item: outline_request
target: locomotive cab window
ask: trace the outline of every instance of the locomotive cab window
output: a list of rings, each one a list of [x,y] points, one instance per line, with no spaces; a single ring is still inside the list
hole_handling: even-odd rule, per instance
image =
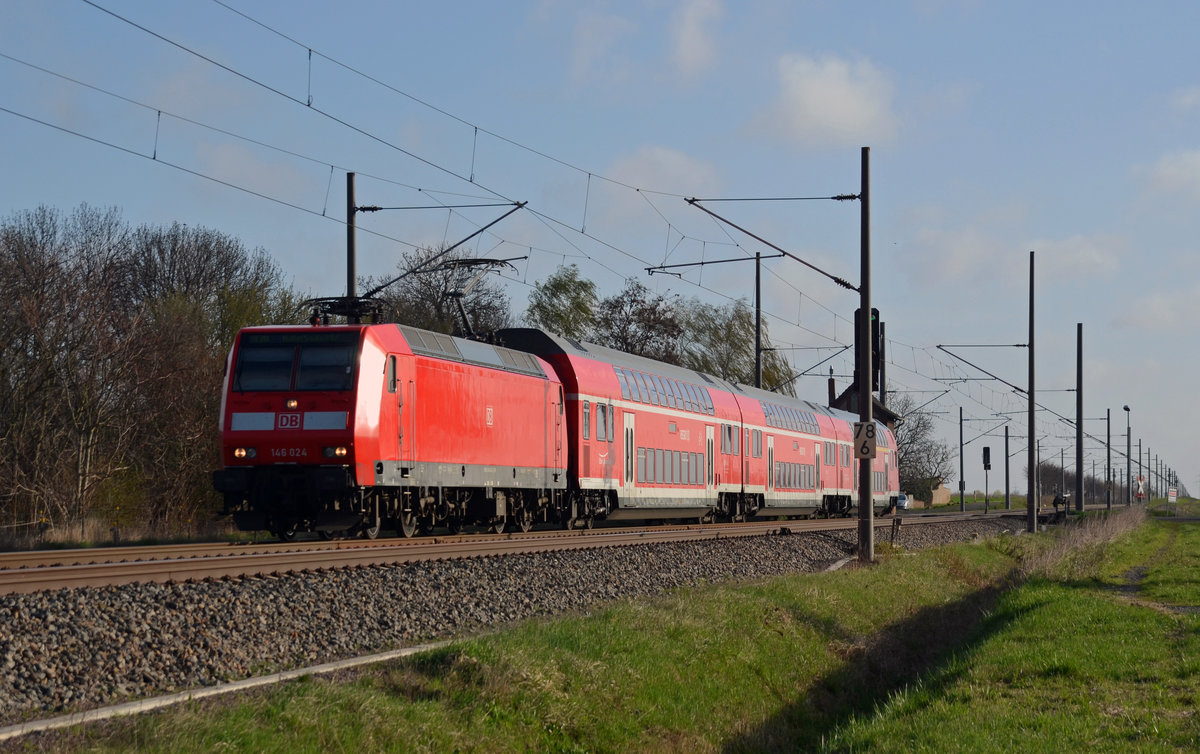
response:
[[[278,332],[274,333],[246,332],[241,337],[235,369],[233,390],[241,392],[274,391],[312,391],[316,390],[343,391],[352,389],[357,358],[359,332]]]

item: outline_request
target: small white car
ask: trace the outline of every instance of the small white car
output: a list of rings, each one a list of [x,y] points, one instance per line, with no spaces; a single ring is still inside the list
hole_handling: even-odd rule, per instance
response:
[[[904,493],[899,493],[896,506],[900,510],[908,510],[910,507],[910,502],[908,496]]]

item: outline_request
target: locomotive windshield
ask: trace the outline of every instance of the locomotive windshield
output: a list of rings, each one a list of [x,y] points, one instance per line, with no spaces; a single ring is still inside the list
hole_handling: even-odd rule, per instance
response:
[[[344,391],[352,388],[358,348],[359,332],[246,332],[241,336],[235,368],[233,390],[241,392],[278,391]]]

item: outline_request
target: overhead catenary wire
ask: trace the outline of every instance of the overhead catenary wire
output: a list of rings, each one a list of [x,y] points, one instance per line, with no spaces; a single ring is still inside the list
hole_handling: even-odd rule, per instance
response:
[[[231,182],[222,180],[181,166],[176,166],[171,163],[160,160],[156,160],[162,164],[180,169],[203,178],[231,187],[285,206],[302,210],[311,214],[316,214],[311,210],[291,202],[283,201],[269,195],[244,188]],[[580,257],[607,269],[611,272],[621,276],[624,274],[583,249],[575,247]],[[601,239],[593,233],[589,233],[585,237],[594,242],[599,243],[604,247],[618,251],[631,259],[637,260],[638,256],[627,252],[615,244]],[[83,133],[60,128],[60,130],[79,136],[110,147],[119,149],[140,156],[146,156],[135,150],[130,150],[115,144],[91,137]],[[629,187],[638,191],[645,198],[647,202],[655,211],[660,211],[654,202],[650,200],[648,194],[671,196],[673,195],[667,192],[659,192],[639,189],[636,187]],[[802,326],[798,329],[818,337],[826,341],[838,342],[836,335],[832,337],[827,334],[816,331],[809,327]],[[975,402],[981,397],[986,400],[996,400],[994,391],[989,390],[987,395],[973,395],[969,392],[961,392],[956,390],[968,400]],[[724,292],[715,290],[709,287],[697,284],[693,282],[689,281],[689,285],[697,285],[698,288],[731,301],[736,300]],[[771,311],[765,311],[764,315],[773,320],[789,326],[795,326],[791,319],[782,317]],[[547,214],[543,212],[540,216],[533,212],[534,216],[539,216],[542,221],[549,226],[558,221]],[[413,245],[399,239],[393,238],[385,234],[377,233],[364,229],[367,232],[377,236],[411,246]],[[671,253],[680,248],[687,234],[681,234],[680,239],[671,248]],[[388,178],[380,176],[374,176],[380,180],[393,182],[399,185],[406,185]],[[668,228],[673,227],[669,217],[662,216],[661,218]],[[817,302],[816,303],[829,311],[834,317],[836,322],[840,315]],[[562,254],[560,250],[541,249],[541,251],[558,255]],[[315,160],[321,164],[329,165],[331,174],[334,168],[331,163]],[[32,119],[44,125],[59,128],[49,123],[36,119]],[[555,160],[576,170],[575,166],[560,160]],[[269,148],[276,149],[276,147],[262,142],[258,142],[263,146]],[[712,242],[702,239],[694,239],[700,243],[705,244]],[[313,159],[298,153],[293,153],[298,157],[306,159]],[[453,192],[442,191],[437,193],[444,195],[449,195]],[[947,367],[943,362],[939,368],[949,371]],[[462,179],[462,176],[450,171],[457,179]],[[931,365],[935,365],[938,361],[931,357]],[[812,199],[827,199],[830,197],[812,197]],[[777,334],[776,341],[782,343],[786,340],[780,340]],[[987,408],[987,402],[978,404]],[[539,153],[543,156],[554,160],[544,153]],[[301,101],[294,98],[288,98],[299,103]],[[918,372],[913,372],[919,376],[926,377]],[[324,210],[317,216],[324,216]],[[152,155],[146,159],[153,159],[155,155]],[[733,243],[731,245],[740,247],[740,245]],[[772,274],[778,276],[773,269]],[[13,111],[9,110],[12,114],[18,114]],[[479,187],[489,191],[486,187]],[[628,187],[628,184],[619,184]],[[803,197],[790,197],[794,199]],[[890,358],[888,363],[893,363]],[[95,3],[88,4],[95,6]],[[156,107],[155,112],[159,112]],[[565,225],[562,227],[571,227]],[[994,397],[988,398],[989,395]],[[603,178],[598,176],[599,179]]]

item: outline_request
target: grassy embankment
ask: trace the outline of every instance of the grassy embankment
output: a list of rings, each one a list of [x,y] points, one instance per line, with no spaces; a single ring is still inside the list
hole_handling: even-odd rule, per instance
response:
[[[334,679],[313,678],[252,694],[26,742],[30,746],[160,751],[715,751],[1188,751],[1200,747],[1200,615],[1172,610],[1173,605],[1200,606],[1200,524],[1151,520],[1139,525],[1141,508],[1048,534],[1014,537],[911,554],[881,548],[875,567],[685,590],[654,600],[614,604],[581,616],[536,621],[422,656]]]

